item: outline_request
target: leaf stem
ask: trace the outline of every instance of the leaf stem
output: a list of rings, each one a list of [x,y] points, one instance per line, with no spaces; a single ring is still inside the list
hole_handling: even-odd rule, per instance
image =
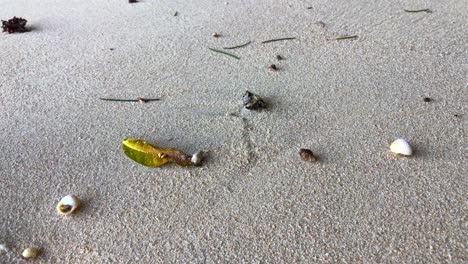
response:
[[[272,39],[261,42],[263,44],[273,42],[287,40],[293,40],[297,38],[294,37],[285,37],[287,38],[282,38]]]
[[[432,13],[432,10],[431,10],[427,8],[426,9],[412,10],[403,9],[405,10],[403,11],[410,13],[414,13],[423,12]]]
[[[243,47],[248,45],[252,42],[250,41],[247,42],[247,43],[235,46],[229,47],[223,47],[223,49],[234,49]]]
[[[357,35],[353,35],[351,36],[341,36],[334,39],[336,40],[340,40],[351,39],[355,39],[359,37]]]
[[[215,52],[216,52],[227,55],[228,56],[230,56],[239,60],[241,58],[235,55],[224,51],[211,48],[208,48],[211,50]]]
[[[138,97],[137,99],[124,99],[106,98],[98,98],[101,100],[107,101],[124,102],[144,102],[157,101],[161,100],[158,98],[154,98],[150,99],[142,98]]]

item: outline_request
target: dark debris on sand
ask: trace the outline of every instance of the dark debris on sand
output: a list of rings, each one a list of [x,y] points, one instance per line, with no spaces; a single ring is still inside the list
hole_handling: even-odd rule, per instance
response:
[[[267,105],[266,104],[264,100],[259,96],[248,91],[246,91],[243,96],[242,101],[243,99],[243,104],[246,109],[253,110],[257,110],[262,108],[266,108]]]
[[[2,26],[3,32],[14,33],[22,33],[27,31],[26,26],[27,20],[20,17],[13,17],[13,18],[6,21],[2,20]]]

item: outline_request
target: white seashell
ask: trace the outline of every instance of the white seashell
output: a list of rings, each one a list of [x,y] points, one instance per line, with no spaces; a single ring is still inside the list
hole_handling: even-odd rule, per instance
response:
[[[68,215],[72,213],[79,207],[80,203],[79,199],[76,196],[72,195],[67,195],[61,199],[57,206],[57,211],[62,215]]]
[[[199,151],[192,155],[191,162],[196,166],[202,165],[201,164],[204,158],[205,152],[203,151]]]
[[[32,259],[37,257],[40,253],[41,252],[40,249],[32,247],[28,247],[30,248],[26,248],[21,254],[24,259]]]
[[[400,138],[396,140],[390,145],[390,150],[395,153],[398,154],[409,156],[412,155],[412,149],[408,142],[404,139]]]

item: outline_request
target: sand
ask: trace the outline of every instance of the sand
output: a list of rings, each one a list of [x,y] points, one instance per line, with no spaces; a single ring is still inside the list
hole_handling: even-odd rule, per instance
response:
[[[143,1],[133,5],[124,0],[58,1],[1,0],[0,18],[25,17],[32,30],[23,34],[0,34],[0,244],[7,245],[9,252],[0,252],[0,263],[21,262],[16,258],[26,246],[42,247],[43,253],[36,263],[462,263],[467,261],[467,147],[466,36],[468,8],[465,1],[290,1],[276,0],[254,1]],[[121,141],[126,137],[143,138],[151,143],[192,153],[203,148],[210,153],[202,167],[185,168],[172,165],[152,169],[136,164],[121,153]],[[76,194],[84,204],[74,216],[59,217],[54,207],[65,194]],[[241,96],[247,89],[263,96],[270,106],[262,112],[242,109]],[[400,137],[408,139],[416,154],[408,158],[394,158],[389,151],[389,143]],[[140,97],[163,99],[145,104],[99,101],[99,97],[135,98]],[[252,45],[229,51],[240,57],[240,61],[207,49],[242,44],[250,40]],[[297,153],[300,148],[310,148],[320,160],[314,164],[302,161]],[[296,36],[295,40],[260,44],[267,39]],[[432,13],[406,13],[403,9],[431,8]],[[332,40],[341,35],[358,35],[356,40]],[[272,62],[279,68],[275,73],[266,69]],[[276,54],[286,58],[278,62]]]

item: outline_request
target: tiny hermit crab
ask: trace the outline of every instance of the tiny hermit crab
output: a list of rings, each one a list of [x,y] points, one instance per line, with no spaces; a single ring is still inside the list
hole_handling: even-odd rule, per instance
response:
[[[57,210],[60,215],[69,215],[76,211],[77,209],[80,205],[80,201],[76,196],[72,195],[67,195],[60,200],[57,206]]]
[[[243,99],[243,104],[245,108],[251,110],[255,110],[263,108],[266,108],[267,105],[263,99],[259,96],[248,91],[246,91],[243,96],[242,101]]]
[[[306,161],[311,162],[317,161],[317,159],[311,150],[307,149],[300,149],[299,152],[299,154],[302,160]]]

